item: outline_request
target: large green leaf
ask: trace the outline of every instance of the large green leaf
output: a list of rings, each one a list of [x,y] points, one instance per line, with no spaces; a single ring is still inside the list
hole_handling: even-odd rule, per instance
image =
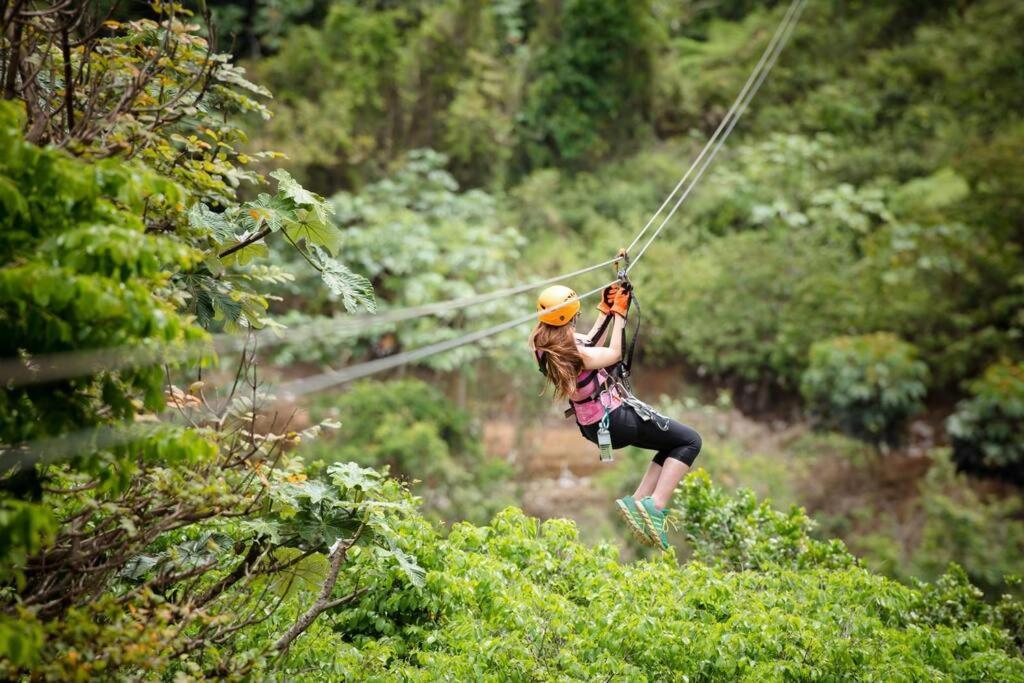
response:
[[[323,224],[327,223],[329,217],[334,211],[333,207],[322,197],[304,188],[286,171],[282,169],[278,169],[268,175],[277,180],[279,193],[295,202],[296,205],[310,210],[318,223]]]
[[[376,312],[376,304],[372,285],[367,278],[353,272],[345,265],[332,258],[323,250],[311,244],[310,249],[310,256],[320,269],[322,278],[333,295],[340,298],[347,311],[351,313],[363,308],[372,313]]]
[[[219,213],[215,212],[202,202],[197,202],[189,209],[188,216],[191,227],[202,230],[209,230],[217,242],[227,242],[237,240],[240,232],[240,226],[226,213]]]

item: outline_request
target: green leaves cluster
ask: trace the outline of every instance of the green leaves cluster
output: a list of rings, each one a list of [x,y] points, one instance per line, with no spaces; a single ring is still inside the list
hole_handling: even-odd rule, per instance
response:
[[[793,506],[786,512],[776,511],[768,501],[758,501],[751,490],[741,489],[732,496],[714,485],[706,472],[698,471],[684,479],[680,493],[681,505],[676,513],[680,519],[681,529],[698,562],[720,566],[733,571],[762,570],[772,566],[784,566],[800,569],[819,567],[838,569],[854,566],[856,562],[839,540],[824,542],[811,537],[815,524],[800,507]]]
[[[500,211],[499,198],[481,190],[461,191],[455,178],[444,169],[446,157],[430,150],[414,150],[395,166],[388,176],[356,193],[339,192],[327,201],[336,227],[344,237],[346,261],[355,270],[372,280],[382,310],[423,305],[490,292],[517,284],[517,261],[524,242],[519,231],[509,225]],[[352,338],[373,334],[377,341],[373,352],[383,354],[453,338],[467,329],[505,320],[509,306],[528,306],[524,297],[495,300],[462,310],[438,310],[433,314],[398,324],[372,324],[347,334],[317,335],[316,339],[285,345],[278,358],[282,362],[297,360],[333,363],[338,358],[360,351]],[[293,306],[281,319],[287,322],[305,322],[314,316],[328,322],[341,312],[337,295],[310,296],[311,280],[300,276],[295,283],[277,290],[284,294],[301,297],[301,306]],[[515,343],[507,338],[461,348],[426,360],[428,367],[445,370],[461,367],[482,355],[484,349]]]
[[[1019,478],[1021,464],[1024,460],[1024,364],[1003,361],[992,365],[983,374],[968,385],[969,396],[958,404],[956,411],[948,418],[947,427],[953,439],[954,457],[959,465],[967,469],[990,469],[1003,472],[1012,478]]]
[[[906,421],[922,410],[929,374],[927,366],[920,361],[915,347],[887,332],[853,337],[840,337],[815,343],[811,348],[808,367],[801,379],[801,391],[810,410],[822,424],[873,443],[888,445],[898,445]]]
[[[646,137],[653,76],[653,51],[658,37],[651,15],[651,2],[625,0],[570,0],[550,7],[541,17],[533,36],[531,60],[527,68],[528,81],[516,131],[526,168],[557,166],[580,169],[627,148]]]
[[[158,343],[172,347],[204,339],[202,331],[178,315],[168,296],[174,275],[197,266],[203,255],[189,244],[147,232],[140,218],[148,205],[172,205],[185,201],[181,187],[139,167],[112,161],[88,164],[55,150],[41,149],[23,140],[24,115],[16,102],[0,101],[0,184],[5,211],[0,221],[0,320],[7,331],[0,343],[0,357],[10,357]],[[48,384],[7,388],[0,396],[0,440],[8,444],[132,415],[139,395],[150,410],[162,407],[163,373],[157,368],[146,367],[114,373],[109,372]]]
[[[239,677],[273,659],[322,613],[343,603],[359,581],[340,572],[348,553],[371,555],[384,574],[393,566],[419,581],[414,562],[396,548],[387,521],[411,513],[411,501],[400,485],[371,472],[339,466],[315,484],[285,454],[298,440],[314,436],[319,427],[291,435],[255,431],[263,393],[246,357],[235,372],[235,386],[208,403],[200,381],[185,393],[170,384],[185,359],[192,378],[210,362],[205,327],[249,328],[267,325],[268,284],[289,280],[288,272],[254,260],[266,254],[263,239],[277,233],[312,264],[349,307],[373,307],[372,287],[336,260],[341,240],[324,199],[305,190],[284,171],[274,173],[278,191],[240,204],[234,194],[240,182],[261,180],[244,166],[254,160],[233,147],[243,136],[229,118],[242,110],[266,112],[245,94],[267,95],[198,36],[179,5],[155,3],[156,20],[103,23],[70,54],[79,75],[103,82],[92,109],[68,111],[62,119],[79,125],[63,130],[44,110],[61,87],[47,77],[54,41],[24,42],[44,91],[0,102],[0,355],[17,372],[0,391],[0,677],[69,680],[138,676]],[[297,584],[308,593],[326,592],[313,610],[296,601],[279,621],[270,621]],[[167,395],[190,430],[163,423]],[[234,645],[258,627],[271,629],[258,644]],[[23,35],[43,29],[32,22]],[[248,395],[235,395],[242,382]]]
[[[768,539],[788,527],[793,515],[753,511],[760,506],[728,498],[699,475],[688,482],[683,495],[695,516],[689,523],[714,535],[719,521],[758,518],[757,524],[732,526],[734,533],[704,555],[705,561],[678,565],[669,557],[621,565],[614,547],[581,545],[574,524],[563,520],[537,521],[512,508],[499,513],[487,527],[457,524],[445,539],[428,527],[408,525],[402,530],[416,543],[416,559],[426,572],[423,587],[398,589],[387,583],[338,616],[350,641],[336,644],[335,657],[319,664],[296,652],[291,671],[308,664],[318,668],[308,679],[330,672],[336,678],[372,677],[434,680],[440,670],[454,678],[473,678],[483,671],[498,678],[588,680],[616,674],[631,680],[669,680],[684,675],[705,680],[843,678],[873,679],[926,677],[1024,679],[1024,667],[1013,642],[1013,602],[991,608],[956,570],[936,584],[912,588],[879,577],[854,564],[841,548],[811,541],[798,521],[772,549]],[[744,570],[735,569],[731,558],[752,557],[744,548],[754,548],[759,559]]]
[[[341,234],[329,219],[333,209],[324,199],[302,187],[283,169],[269,174],[279,183],[276,194],[261,193],[253,200],[234,205],[219,213],[200,201],[193,205],[188,216],[190,228],[207,236],[213,252],[204,262],[205,271],[183,279],[191,298],[191,309],[206,328],[216,319],[223,319],[236,326],[261,327],[267,323],[265,312],[269,304],[268,299],[252,291],[252,276],[245,273],[229,276],[231,266],[245,266],[269,253],[266,240],[276,233],[290,244],[307,263],[320,273],[321,279],[333,296],[340,298],[350,313],[364,308],[372,312],[376,310],[372,286],[366,278],[354,273],[333,257],[340,248]],[[289,281],[294,278],[280,268],[257,276],[258,280]]]
[[[649,3],[618,0],[581,0],[542,7],[518,0],[483,4],[462,0],[440,2],[368,5],[347,0],[327,6],[322,24],[291,26],[277,53],[255,65],[258,73],[281,98],[274,121],[254,123],[254,137],[285,150],[301,170],[299,178],[324,191],[378,177],[384,165],[409,150],[428,146],[450,156],[456,177],[474,186],[503,181],[535,168],[554,165],[577,168],[620,153],[647,136],[653,53],[658,41]]]

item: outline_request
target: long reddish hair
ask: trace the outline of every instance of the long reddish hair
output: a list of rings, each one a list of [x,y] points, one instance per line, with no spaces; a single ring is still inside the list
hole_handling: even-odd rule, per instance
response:
[[[572,325],[554,326],[540,321],[530,335],[530,345],[533,350],[544,354],[546,376],[553,386],[555,398],[567,398],[576,391],[577,378],[584,368],[583,359],[577,348]]]

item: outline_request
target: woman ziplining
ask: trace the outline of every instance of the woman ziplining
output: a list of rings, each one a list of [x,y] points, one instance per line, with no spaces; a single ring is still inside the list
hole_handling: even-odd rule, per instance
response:
[[[599,446],[602,461],[611,461],[611,450],[631,445],[656,452],[633,495],[616,500],[617,508],[639,541],[645,544],[669,549],[666,531],[667,505],[678,483],[689,471],[701,449],[702,439],[695,430],[660,414],[631,394],[623,379],[622,368],[626,317],[633,300],[631,287],[623,272],[619,281],[606,287],[598,307],[600,314],[587,336],[576,332],[580,309],[579,297],[572,289],[559,285],[549,287],[540,294],[537,304],[539,321],[530,336],[530,345],[541,371],[552,385],[554,397],[569,400],[566,416],[574,415],[583,437]]]

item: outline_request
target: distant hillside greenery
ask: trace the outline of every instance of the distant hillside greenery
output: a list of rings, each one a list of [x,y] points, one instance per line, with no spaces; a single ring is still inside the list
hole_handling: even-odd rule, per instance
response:
[[[1024,203],[1018,190],[1024,178],[1024,6],[1011,0],[905,2],[809,4],[788,48],[713,170],[635,274],[650,315],[646,347],[652,360],[684,361],[702,374],[732,383],[742,400],[762,408],[777,393],[796,395],[814,343],[832,338],[886,332],[911,345],[928,369],[931,395],[955,398],[992,363],[1021,361],[1024,329]],[[310,2],[291,14],[259,1],[248,15],[232,15],[258,77],[276,93],[275,118],[254,127],[253,138],[287,153],[297,174],[322,192],[360,187],[391,172],[391,163],[411,149],[429,147],[445,155],[449,170],[464,187],[485,187],[503,203],[505,220],[529,239],[523,270],[548,274],[593,261],[627,242],[677,180],[739,89],[783,11],[785,3],[594,0],[470,2]]]

